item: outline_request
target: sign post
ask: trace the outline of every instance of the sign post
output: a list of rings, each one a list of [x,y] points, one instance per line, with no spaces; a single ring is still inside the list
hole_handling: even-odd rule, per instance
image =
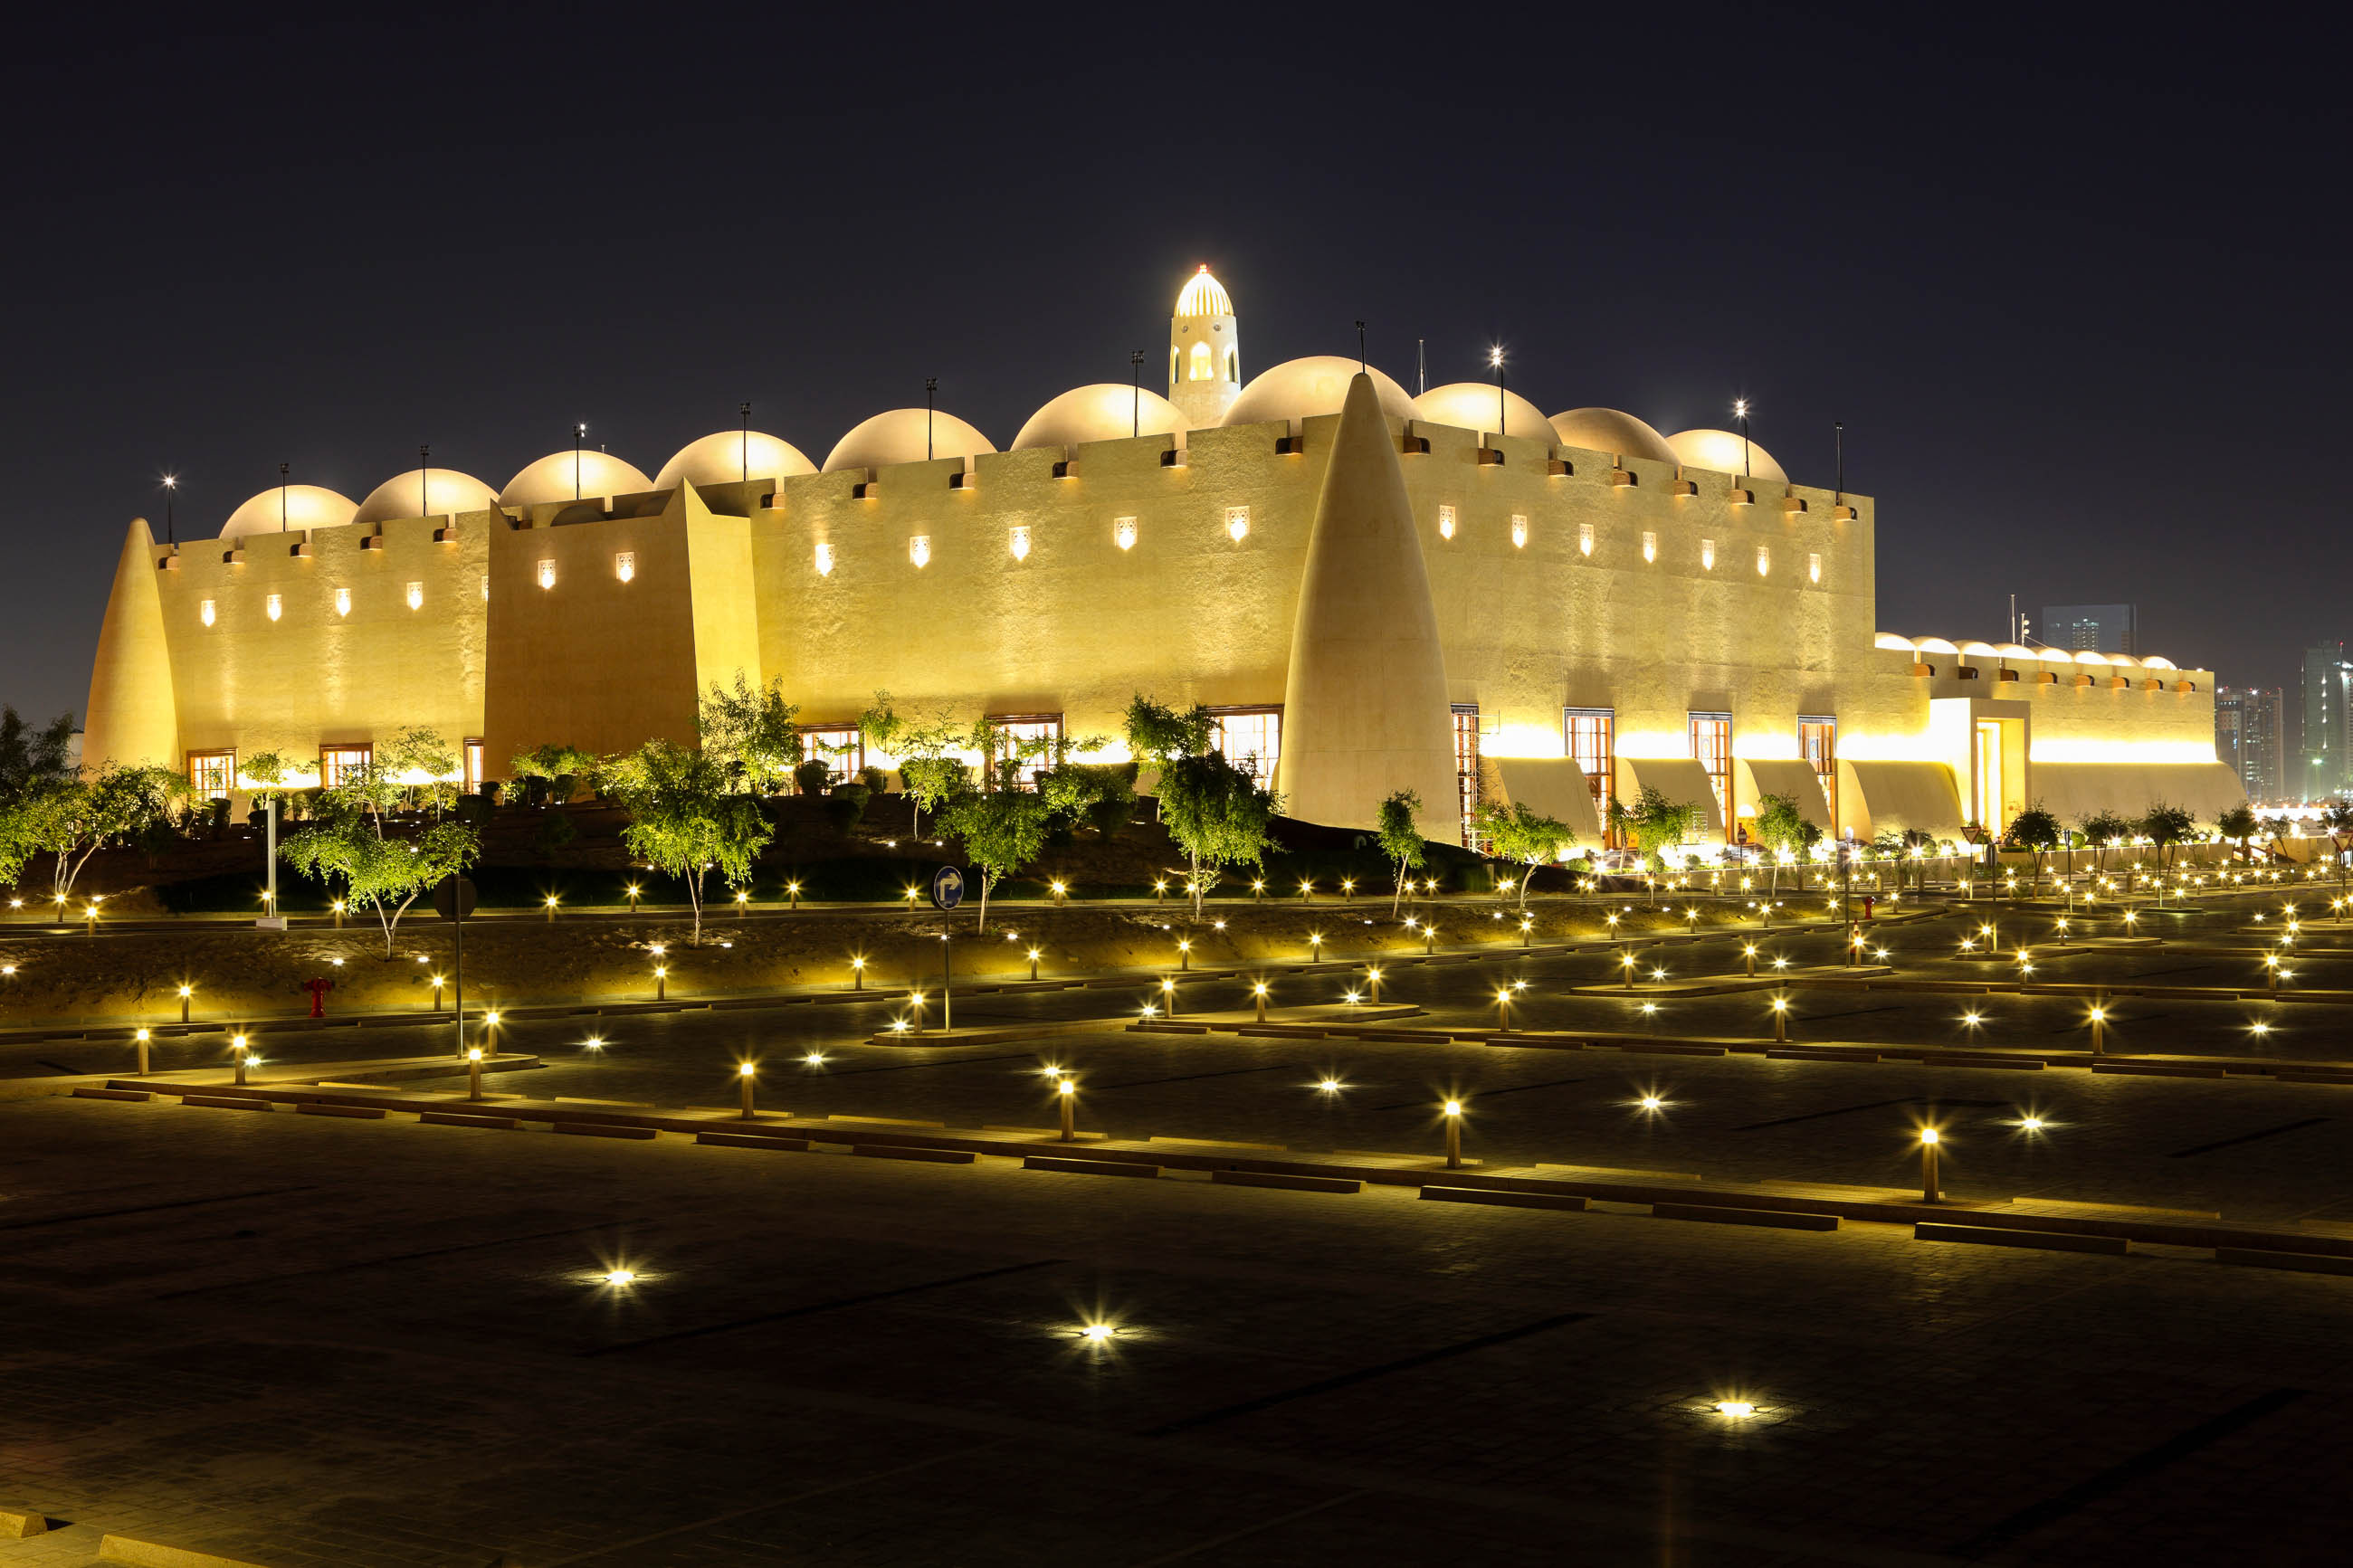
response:
[[[944,913],[951,912],[960,904],[964,892],[965,878],[959,868],[943,867],[935,873],[931,889],[932,902]],[[943,1031],[952,1030],[952,983],[951,931],[944,923],[942,935],[944,975],[943,998]]]
[[[470,880],[454,873],[436,885],[432,899],[437,914],[453,923],[455,948],[454,976],[454,1010],[457,1056],[462,1060],[466,1053],[463,999],[463,958],[462,935],[464,920],[475,910],[477,900],[476,889]]]

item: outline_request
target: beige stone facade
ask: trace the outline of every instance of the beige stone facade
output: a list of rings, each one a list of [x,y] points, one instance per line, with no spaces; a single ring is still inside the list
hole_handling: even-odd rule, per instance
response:
[[[1233,731],[1280,752],[1281,711],[1318,618],[1299,603],[1323,497],[1337,549],[1388,494],[1419,545],[1421,587],[1400,565],[1368,592],[1425,595],[1461,773],[1479,777],[1478,760],[1583,758],[1601,796],[1652,779],[1685,796],[1705,787],[1717,833],[1736,835],[1760,792],[1820,781],[1808,815],[1863,835],[1909,826],[1945,837],[2042,800],[2065,816],[2170,798],[2206,816],[2238,798],[2231,772],[2213,759],[2211,672],[1880,635],[1873,610],[1875,506],[1871,498],[1572,444],[1557,432],[1502,434],[1428,420],[1394,384],[1370,380],[1350,417],[1377,433],[1384,474],[1330,471],[1343,435],[1327,374],[1279,366],[1243,389],[1233,413],[1285,416],[1130,437],[1133,411],[1100,396],[1106,437],[923,459],[797,472],[571,499],[590,466],[542,458],[487,508],[163,546],[132,524],[93,673],[86,756],[185,764],[195,756],[361,745],[412,724],[479,743],[480,768],[498,778],[514,752],[549,741],[613,752],[656,735],[691,741],[697,692],[736,673],[779,681],[809,725],[849,725],[881,688],[901,706],[1059,723],[1068,735],[1113,737],[1134,693],[1238,711]],[[1291,769],[1277,783],[1328,821],[1366,823],[1379,793],[1368,773],[1340,784]],[[1350,698],[1367,723],[1422,686],[1419,664]],[[1575,433],[1623,427],[1583,409],[1557,420]],[[1531,788],[1558,793],[1559,767],[1518,772]],[[553,461],[563,483],[538,496],[523,481]],[[1407,615],[1346,636],[1410,635]],[[1063,437],[1090,433],[1077,416],[1039,425]],[[1758,447],[1747,466],[1778,472]]]

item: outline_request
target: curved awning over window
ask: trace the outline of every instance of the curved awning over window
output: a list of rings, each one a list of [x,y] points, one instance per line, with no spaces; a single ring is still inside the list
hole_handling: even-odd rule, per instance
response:
[[[1840,761],[1841,815],[1858,837],[1868,840],[1884,834],[1915,830],[1936,839],[1963,840],[1966,817],[1951,767],[1939,761]]]
[[[1735,759],[1736,778],[1742,784],[1736,797],[1739,811],[1752,814],[1767,794],[1786,795],[1795,801],[1803,818],[1833,837],[1837,831],[1830,815],[1829,804],[1812,763],[1801,758],[1785,759]]]
[[[1621,756],[1616,759],[1618,800],[1630,809],[1643,786],[1653,787],[1673,804],[1698,805],[1703,815],[1692,843],[1722,843],[1725,837],[1725,824],[1707,773],[1699,762],[1690,758],[1632,758]]]
[[[1500,805],[1524,805],[1531,810],[1566,824],[1575,835],[1579,847],[1598,847],[1602,833],[1587,775],[1573,758],[1522,758],[1481,756],[1482,799]]]

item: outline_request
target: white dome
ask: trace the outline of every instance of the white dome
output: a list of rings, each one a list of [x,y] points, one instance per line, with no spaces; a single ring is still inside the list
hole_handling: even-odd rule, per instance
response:
[[[1094,384],[1067,391],[1036,411],[1014,438],[1009,450],[1075,446],[1089,442],[1126,438],[1134,435],[1164,435],[1187,429],[1187,421],[1173,403],[1153,392],[1113,384]]]
[[[656,488],[645,475],[629,463],[599,450],[565,449],[538,459],[513,477],[497,498],[501,506],[522,507],[550,502],[596,499],[650,491]]]
[[[496,506],[497,495],[485,482],[460,471],[442,467],[407,471],[382,483],[360,502],[353,523],[370,526],[392,519],[416,518],[485,510]]]
[[[816,473],[816,466],[794,445],[764,432],[736,430],[716,432],[693,441],[671,457],[657,476],[651,489],[669,489],[687,481],[699,487],[740,482],[747,478],[767,479]]]
[[[847,468],[875,468],[936,458],[968,458],[997,450],[976,426],[944,411],[902,407],[872,416],[851,429],[836,445],[822,466],[827,473]]]
[[[1949,640],[1939,637],[1931,637],[1915,639],[1914,646],[1918,653],[1958,656],[1962,650]]]
[[[2000,658],[2000,651],[1994,646],[1980,640],[1965,639],[1958,643],[1957,651],[1960,656],[1974,658]]]
[[[1354,358],[1326,355],[1298,358],[1271,367],[1245,385],[1220,422],[1229,426],[1336,415],[1341,411],[1351,380],[1364,367]],[[1401,420],[1423,417],[1410,395],[1394,380],[1377,370],[1368,370],[1384,416]]]
[[[1764,447],[1752,442],[1745,444],[1737,433],[1709,429],[1691,429],[1666,437],[1676,460],[1686,466],[1729,475],[1751,477],[1788,484],[1788,475]]]
[[[1180,292],[1174,313],[1178,318],[1231,317],[1235,314],[1229,295],[1204,264]]]
[[[1432,388],[1414,400],[1419,417],[1429,422],[1479,432],[1496,432],[1514,437],[1554,440],[1556,432],[1536,405],[1506,387],[1499,403],[1497,389],[1490,383],[1455,383]]]
[[[1915,651],[1913,640],[1901,635],[1883,632],[1875,634],[1873,647],[1880,649],[1911,652]]]
[[[1634,457],[1666,463],[1679,461],[1666,437],[1644,421],[1617,410],[1600,407],[1583,407],[1551,416],[1549,422],[1561,444],[1611,454],[1617,458]]]
[[[351,500],[329,489],[301,483],[265,489],[242,503],[225,522],[219,537],[231,540],[249,534],[279,531],[282,525],[288,531],[349,525],[353,520],[355,506]]]

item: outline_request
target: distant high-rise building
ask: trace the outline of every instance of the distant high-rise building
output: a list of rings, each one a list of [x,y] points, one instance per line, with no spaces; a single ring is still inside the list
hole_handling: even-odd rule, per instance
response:
[[[2272,802],[2284,800],[2284,692],[2279,689],[2239,689],[2225,686],[2216,692],[2216,745],[2218,758],[2231,765],[2242,779],[2251,801]]]
[[[2353,752],[2348,745],[2348,702],[2353,700],[2353,662],[2348,660],[2346,642],[2325,639],[2309,647],[2305,657],[2302,682],[2301,742],[2290,781],[2291,792],[2308,802],[2353,790]]]
[[[2129,604],[2100,605],[2045,605],[2035,636],[2050,646],[2071,649],[2137,654],[2136,607]]]

